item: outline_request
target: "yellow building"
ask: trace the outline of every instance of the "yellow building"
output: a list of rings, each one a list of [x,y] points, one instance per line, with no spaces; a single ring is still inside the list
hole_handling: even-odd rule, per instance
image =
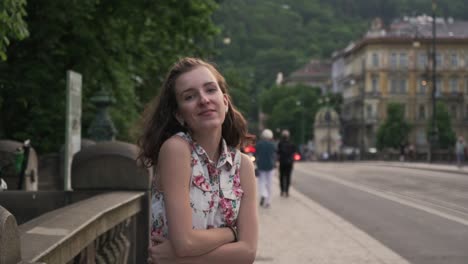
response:
[[[395,21],[386,30],[379,19],[374,21],[371,28],[362,39],[349,45],[346,49],[335,53],[333,57],[332,74],[334,90],[342,91],[343,97],[342,121],[344,145],[358,147],[364,150],[375,147],[378,127],[385,121],[387,105],[391,102],[396,102],[404,105],[406,120],[413,126],[407,142],[415,146],[417,151],[424,152],[428,149],[427,129],[429,121],[432,117],[431,80],[432,64],[431,55],[432,33],[432,17],[421,16]],[[452,118],[452,124],[456,135],[468,136],[468,22],[449,19],[445,20],[437,18],[436,26],[436,100],[445,103]]]

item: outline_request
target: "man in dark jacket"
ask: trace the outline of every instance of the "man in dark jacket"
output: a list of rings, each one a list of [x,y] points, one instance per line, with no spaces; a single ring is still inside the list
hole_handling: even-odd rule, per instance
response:
[[[280,187],[281,191],[281,196],[289,197],[289,188],[291,180],[291,174],[293,166],[294,160],[294,155],[296,151],[296,146],[289,141],[290,135],[289,130],[283,130],[281,136],[280,142],[278,144],[277,150],[279,162]]]

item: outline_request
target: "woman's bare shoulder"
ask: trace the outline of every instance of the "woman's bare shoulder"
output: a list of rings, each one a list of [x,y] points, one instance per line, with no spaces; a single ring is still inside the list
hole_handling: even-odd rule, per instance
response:
[[[252,161],[249,155],[245,154],[246,153],[241,153],[241,159],[240,168],[241,172],[254,172],[254,166]]]
[[[162,145],[160,151],[160,156],[167,155],[177,155],[190,154],[190,146],[188,142],[184,139],[181,137],[177,135],[173,135],[173,136],[167,139]]]

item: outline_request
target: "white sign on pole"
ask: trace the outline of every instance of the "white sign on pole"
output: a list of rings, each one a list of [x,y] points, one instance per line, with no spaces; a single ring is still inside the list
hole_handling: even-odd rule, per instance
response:
[[[71,165],[74,154],[80,150],[81,146],[81,118],[82,108],[81,104],[82,84],[82,78],[81,74],[68,70],[67,73],[67,80],[66,93],[67,99],[66,114],[66,118],[64,160],[64,190],[71,190]]]

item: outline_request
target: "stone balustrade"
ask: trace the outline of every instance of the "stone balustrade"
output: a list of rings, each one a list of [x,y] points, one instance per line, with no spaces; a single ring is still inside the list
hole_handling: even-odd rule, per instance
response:
[[[82,263],[96,264],[103,263],[146,263],[149,240],[149,229],[150,193],[152,170],[143,168],[136,163],[137,149],[135,145],[116,141],[99,143],[84,149],[76,154],[73,160],[71,178],[73,191],[8,191],[0,192],[0,264],[8,264],[45,263],[49,264]]]
[[[148,196],[143,192],[110,192],[93,196],[89,198],[44,214],[17,227],[14,217],[4,208],[0,206],[0,220],[2,224],[0,228],[0,264],[27,263],[141,263],[145,261],[148,244],[148,225],[147,216]]]

